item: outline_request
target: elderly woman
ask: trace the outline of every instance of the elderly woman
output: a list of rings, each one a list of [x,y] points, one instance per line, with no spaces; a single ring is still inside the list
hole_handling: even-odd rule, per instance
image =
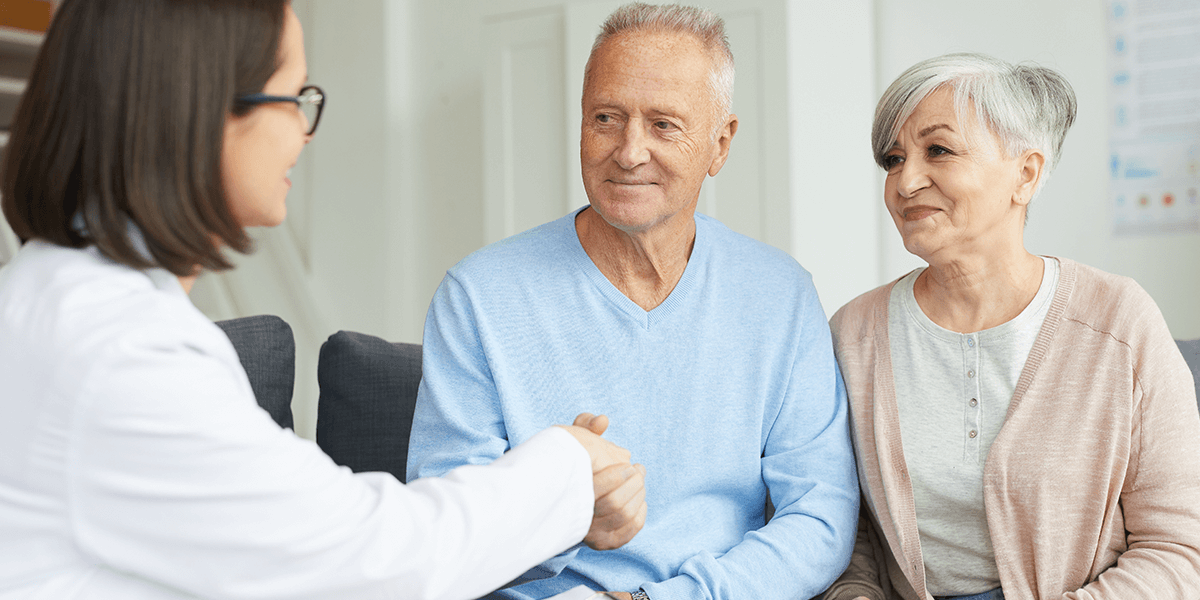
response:
[[[852,565],[825,595],[826,600],[962,598],[981,599],[1083,599],[1144,598],[1193,600],[1200,595],[1200,424],[1191,376],[1154,302],[1135,282],[1063,258],[1035,256],[1024,248],[1023,231],[1029,205],[1059,159],[1063,139],[1074,118],[1076,103],[1070,85],[1056,72],[1036,66],[1011,64],[976,54],[954,54],[923,61],[899,76],[879,101],[872,136],[875,161],[886,171],[885,204],[908,250],[929,264],[848,303],[831,320],[837,357],[847,383],[864,505]]]

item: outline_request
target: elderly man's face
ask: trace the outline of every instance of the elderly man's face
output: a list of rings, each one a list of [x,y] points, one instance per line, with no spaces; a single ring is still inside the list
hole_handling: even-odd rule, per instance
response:
[[[712,60],[699,41],[684,33],[634,32],[615,36],[596,51],[584,89],[581,152],[583,182],[591,205],[609,224],[627,232],[646,231],[679,215],[691,216],[705,174],[715,175],[723,165],[736,123],[723,126],[719,135],[713,135],[719,123],[715,97],[709,83]]]

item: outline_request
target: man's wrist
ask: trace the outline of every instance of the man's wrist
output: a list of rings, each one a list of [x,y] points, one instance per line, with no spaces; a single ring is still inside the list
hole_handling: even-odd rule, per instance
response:
[[[649,596],[647,595],[645,591],[639,588],[638,590],[631,592],[631,600],[649,600]]]

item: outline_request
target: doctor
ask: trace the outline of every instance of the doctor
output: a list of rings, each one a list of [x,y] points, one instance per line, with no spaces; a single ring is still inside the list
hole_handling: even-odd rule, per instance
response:
[[[2,179],[3,213],[25,244],[0,278],[0,598],[240,599],[299,598],[471,598],[487,593],[540,562],[582,541],[618,547],[639,531],[643,476],[626,451],[598,437],[608,420],[584,414],[570,427],[551,427],[486,466],[469,466],[406,486],[385,473],[354,474],[333,464],[316,446],[280,429],[258,408],[237,356],[222,332],[193,307],[186,295],[200,269],[229,269],[224,249],[249,250],[245,227],[278,225],[285,216],[286,174],[313,133],[325,101],[321,89],[308,85],[300,25],[287,0],[66,0],[60,4],[13,124]]]

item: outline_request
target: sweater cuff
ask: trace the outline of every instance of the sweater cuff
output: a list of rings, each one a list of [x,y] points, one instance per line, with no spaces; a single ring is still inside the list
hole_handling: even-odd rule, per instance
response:
[[[697,581],[685,575],[680,575],[659,583],[646,583],[639,586],[644,590],[651,600],[689,600],[705,597],[705,593]]]

